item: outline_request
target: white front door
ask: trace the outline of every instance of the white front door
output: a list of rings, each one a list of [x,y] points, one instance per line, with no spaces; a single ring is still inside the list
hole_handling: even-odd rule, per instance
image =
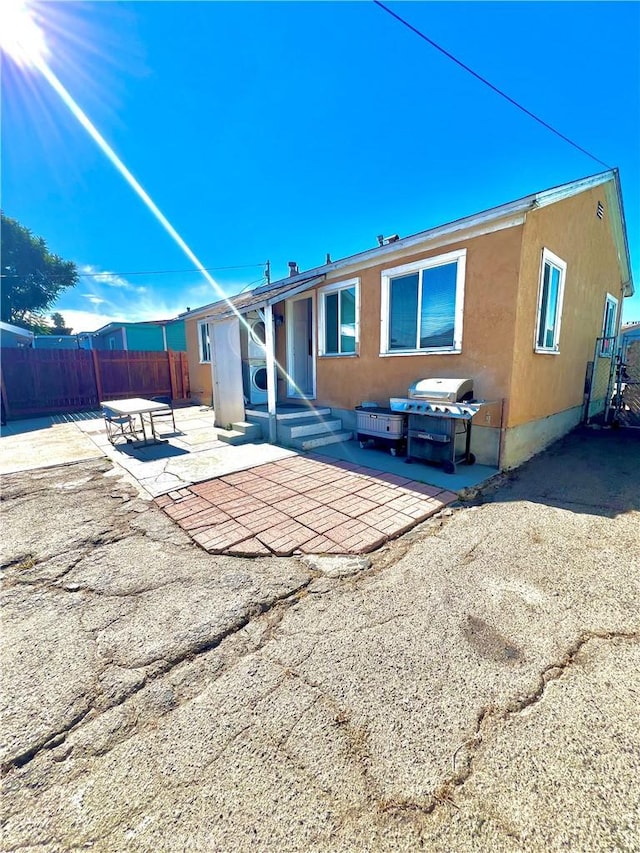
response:
[[[316,394],[315,381],[315,325],[314,321],[315,313],[314,307],[315,303],[313,296],[300,296],[288,300],[286,304],[287,344],[287,393],[289,397],[311,399],[315,399]]]

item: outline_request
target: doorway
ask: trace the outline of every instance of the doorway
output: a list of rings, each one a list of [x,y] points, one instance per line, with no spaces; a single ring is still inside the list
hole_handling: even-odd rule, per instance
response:
[[[300,296],[289,300],[286,304],[287,338],[287,396],[292,398],[315,399],[316,393],[315,358],[314,296]]]

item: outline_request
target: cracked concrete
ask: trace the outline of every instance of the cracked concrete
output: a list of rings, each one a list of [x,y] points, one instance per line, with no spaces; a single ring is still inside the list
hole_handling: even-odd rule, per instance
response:
[[[601,434],[576,436],[528,465],[472,504],[434,518],[365,559],[240,559],[209,556],[125,482],[114,478],[103,460],[6,477],[3,490],[4,570],[3,662],[3,848],[53,851],[91,848],[100,851],[255,850],[635,851],[640,833],[640,738],[637,725],[640,660],[640,496],[627,487],[622,502],[616,481],[640,462],[639,445]],[[589,502],[580,492],[579,472],[556,493],[553,464],[607,453],[607,466],[589,465]],[[603,471],[595,500],[593,470]]]

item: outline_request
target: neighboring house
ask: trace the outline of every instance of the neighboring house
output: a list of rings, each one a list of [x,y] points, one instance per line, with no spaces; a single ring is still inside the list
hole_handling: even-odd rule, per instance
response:
[[[82,347],[78,336],[74,335],[53,335],[35,335],[34,340],[33,347],[37,349],[78,349]]]
[[[22,347],[32,347],[34,336],[33,332],[23,328],[1,321],[0,322],[0,346],[13,348]]]
[[[90,334],[91,344],[89,348],[100,350],[159,351],[171,350],[176,351],[186,351],[186,345],[184,319],[177,318],[172,320],[135,322],[110,323]]]
[[[622,298],[634,294],[618,172],[613,170],[550,189],[409,237],[381,239],[373,249],[299,273],[294,263],[290,277],[233,297],[185,314],[192,393],[208,404],[214,399],[218,425],[218,409],[233,399],[230,421],[239,419],[237,388],[231,383],[240,381],[248,411],[266,402],[272,426],[277,422],[277,406],[309,400],[317,407],[328,407],[351,430],[355,424],[354,408],[366,400],[388,405],[389,397],[404,397],[414,380],[431,377],[472,378],[476,398],[491,401],[474,419],[473,449],[479,461],[511,468],[573,428],[583,418],[585,381],[591,374],[597,338],[618,333]],[[265,321],[259,333],[250,335],[234,316],[231,305],[256,328],[255,316]],[[253,382],[260,367],[266,390],[254,389]],[[262,334],[267,346],[256,348]],[[281,367],[271,371],[274,357]],[[597,358],[610,355],[603,348]]]
[[[620,336],[623,346],[627,345],[631,342],[640,340],[640,322],[633,322],[622,326],[620,330]]]

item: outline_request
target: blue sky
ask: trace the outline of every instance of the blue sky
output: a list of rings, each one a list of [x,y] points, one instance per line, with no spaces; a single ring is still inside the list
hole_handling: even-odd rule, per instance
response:
[[[375,246],[377,234],[410,234],[604,169],[543,128],[429,46],[371,2],[146,2],[46,2],[35,6],[46,27],[53,71],[228,295],[263,280],[264,262],[270,259],[273,279],[287,275],[287,261],[296,260],[301,270]],[[55,305],[75,331],[92,330],[109,321],[164,318],[215,300],[218,296],[183,254],[37,71],[20,70],[2,57],[2,209],[45,238],[51,250],[75,262],[86,276]],[[458,58],[604,162],[620,169],[637,296],[625,302],[625,320],[640,320],[640,4],[608,2],[387,3],[393,9]]]

